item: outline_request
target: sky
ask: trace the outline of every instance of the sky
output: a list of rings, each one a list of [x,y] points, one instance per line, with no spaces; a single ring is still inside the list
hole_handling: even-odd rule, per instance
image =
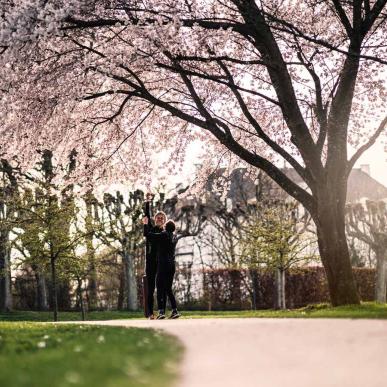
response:
[[[370,167],[370,175],[375,179],[387,187],[387,153],[384,149],[384,146],[380,140],[372,147],[366,152],[363,155],[356,164],[355,167],[359,168],[361,164],[368,164]]]
[[[360,168],[362,164],[369,165],[371,177],[383,184],[387,187],[387,152],[384,150],[384,146],[381,140],[380,140],[366,152],[362,156],[355,165],[355,168]],[[170,176],[169,179],[172,187],[174,186],[182,181],[191,180],[194,178],[195,170],[195,166],[199,161],[199,155],[205,145],[198,142],[190,145],[187,152],[190,156],[186,160],[182,173],[177,176]]]

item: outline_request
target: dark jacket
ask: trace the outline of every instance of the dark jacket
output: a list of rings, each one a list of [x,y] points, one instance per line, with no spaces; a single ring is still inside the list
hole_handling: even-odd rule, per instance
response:
[[[146,238],[147,250],[146,259],[147,261],[151,261],[155,263],[157,258],[157,254],[158,246],[159,242],[158,241],[154,239],[151,240],[147,237],[146,232],[146,228],[149,232],[156,233],[160,233],[163,229],[153,224],[153,221],[150,214],[150,210],[149,206],[145,206],[145,215],[148,219],[148,225],[144,225],[144,235]]]
[[[144,230],[144,234],[151,243],[157,246],[156,255],[158,263],[158,268],[162,269],[165,265],[169,265],[174,264],[175,260],[175,252],[176,246],[178,239],[174,234],[170,232],[164,231],[158,233],[153,231],[152,226],[145,225]]]
[[[148,233],[145,231],[147,227],[144,227],[144,236],[146,237],[147,243],[147,259],[153,260],[157,259],[159,247],[159,241],[155,238],[151,238],[149,237],[149,233],[156,234],[162,233],[162,229],[157,226],[154,226],[150,225],[148,229]]]

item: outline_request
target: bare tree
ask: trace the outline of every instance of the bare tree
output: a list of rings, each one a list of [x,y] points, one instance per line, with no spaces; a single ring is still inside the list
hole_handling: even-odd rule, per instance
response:
[[[370,246],[375,255],[376,261],[376,292],[375,297],[377,302],[386,303],[387,283],[387,206],[385,202],[381,201],[377,202],[367,201],[365,206],[360,203],[349,205],[347,207],[347,232],[349,236],[354,237]]]

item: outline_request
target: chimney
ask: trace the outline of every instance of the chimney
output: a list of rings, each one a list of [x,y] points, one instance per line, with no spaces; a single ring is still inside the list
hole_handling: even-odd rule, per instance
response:
[[[370,165],[368,164],[361,164],[360,166],[360,170],[365,173],[369,175],[369,176],[371,175],[370,172]]]

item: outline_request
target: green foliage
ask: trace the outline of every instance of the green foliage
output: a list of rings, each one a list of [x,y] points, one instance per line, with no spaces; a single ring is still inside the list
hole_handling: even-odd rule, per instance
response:
[[[56,196],[44,191],[40,189],[33,191],[26,188],[20,196],[18,207],[18,214],[15,233],[18,235],[13,244],[21,254],[22,258],[20,264],[25,265],[29,265],[41,273],[48,273],[51,259],[56,262],[58,277],[67,277],[63,268],[74,260],[74,250],[81,241],[81,237],[79,234],[71,235],[71,228],[76,215],[76,210],[74,200],[71,196],[64,196],[61,200]]]
[[[171,337],[147,329],[67,325],[47,325],[28,323],[0,323],[0,385],[10,387],[46,387],[57,386],[106,387],[165,386],[170,385],[176,374],[176,366],[182,351],[181,346]]]
[[[256,268],[265,267],[269,269],[276,269],[287,270],[293,265],[300,262],[307,263],[316,256],[306,256],[303,252],[312,243],[311,238],[306,236],[305,232],[310,220],[307,214],[301,217],[298,213],[298,204],[294,202],[273,202],[258,204],[257,214],[251,222],[249,226],[245,228],[242,243],[242,261],[248,268]]]

